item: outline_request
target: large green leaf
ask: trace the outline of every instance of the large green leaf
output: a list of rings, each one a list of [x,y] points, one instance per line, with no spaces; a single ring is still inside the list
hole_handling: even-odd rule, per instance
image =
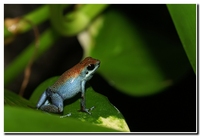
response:
[[[90,124],[90,123],[80,121],[76,119],[70,118],[62,118],[62,119],[57,116],[43,113],[32,110],[30,110],[23,108],[19,108],[15,107],[5,106],[4,109],[4,132],[79,132],[111,132],[116,131],[116,130],[98,126]]]
[[[95,132],[102,131],[106,132],[109,131],[130,131],[127,125],[123,116],[117,108],[110,103],[108,99],[104,96],[93,91],[91,87],[87,89],[86,96],[87,100],[86,101],[88,107],[96,106],[91,112],[93,114],[84,113],[78,111],[80,107],[80,103],[77,97],[67,101],[66,105],[64,109],[64,115],[71,113],[71,117],[60,118],[60,115],[49,114],[41,111],[36,109],[36,104],[42,93],[46,88],[54,83],[59,77],[54,77],[47,80],[37,87],[35,91],[31,97],[29,101],[25,99],[10,91],[6,90],[4,92],[4,102],[5,106],[4,111],[5,116],[4,120],[5,124],[5,131],[8,132],[73,132],[82,132],[91,131]],[[50,119],[53,123],[52,126],[49,122]],[[87,122],[86,125],[81,122]],[[105,128],[99,127],[95,126],[102,126]],[[112,129],[106,129],[105,127],[110,128]],[[20,125],[16,125],[19,123],[20,121]],[[60,127],[54,127],[58,125]],[[31,120],[31,126],[30,123],[30,118]]]
[[[101,74],[108,82],[119,90],[125,93],[136,96],[141,96],[150,95],[158,92],[164,89],[169,86],[182,76],[189,67],[188,63],[181,45],[180,43],[176,43],[164,35],[150,29],[144,29],[135,24],[134,20],[130,20],[123,14],[116,10],[107,10],[105,14],[96,19],[92,25],[84,32],[79,35],[79,39],[85,51],[85,56],[92,56],[101,60],[101,67],[99,70]]]
[[[196,6],[197,8],[196,4],[168,4],[167,6],[170,13],[175,26],[181,41],[189,59],[195,73],[196,71]]]
[[[108,99],[104,96],[98,93],[96,93],[91,87],[86,89],[86,107],[88,108],[95,107],[91,112],[92,114],[85,113],[77,111],[80,109],[80,103],[79,98],[78,96],[68,100],[66,100],[64,110],[64,115],[71,114],[70,117],[70,118],[74,118],[80,120],[84,122],[89,122],[92,124],[98,125],[106,127],[115,129],[121,131],[130,131],[127,125],[123,116],[117,108],[110,103]],[[59,77],[54,77],[45,81],[38,86],[32,95],[30,99],[30,101],[36,104],[41,95],[45,89],[53,84],[58,78]]]

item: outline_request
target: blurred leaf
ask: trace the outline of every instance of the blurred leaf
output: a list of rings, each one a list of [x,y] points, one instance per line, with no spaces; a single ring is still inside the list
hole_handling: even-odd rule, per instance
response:
[[[36,106],[34,104],[29,101],[18,95],[10,91],[5,89],[4,92],[4,105],[9,106],[7,105],[11,106],[15,106],[26,107],[31,108],[32,106],[32,108]]]
[[[108,99],[104,96],[98,93],[96,93],[91,87],[86,89],[86,106],[87,108],[96,107],[91,111],[91,115],[87,113],[79,112],[80,108],[80,102],[79,100],[80,96],[74,97],[65,101],[64,113],[63,115],[69,114],[70,113],[71,114],[70,118],[74,118],[80,120],[84,122],[90,122],[90,123],[106,127],[115,129],[121,131],[130,131],[127,125],[123,116],[117,108],[110,103]],[[38,86],[35,90],[30,99],[30,101],[36,104],[38,101],[41,95],[46,89],[48,87],[52,85],[58,78],[59,77],[54,77],[45,81]]]
[[[100,60],[101,62],[101,66],[99,70],[98,70],[109,83],[123,92],[132,95],[137,96],[141,96],[150,95],[165,89],[182,76],[188,68],[188,63],[181,45],[178,43],[174,43],[174,41],[155,31],[149,30],[139,27],[135,24],[134,20],[129,20],[127,17],[116,10],[107,10],[104,15],[96,19],[90,27],[84,32],[79,35],[79,40],[82,45],[84,49],[86,56],[89,55]]]
[[[196,4],[167,4],[168,9],[170,13],[175,26],[178,34],[185,50],[192,66],[195,73],[196,73]]]
[[[62,119],[57,116],[48,114],[45,114],[37,111],[29,110],[23,108],[19,108],[7,106],[5,106],[4,109],[4,132],[111,132],[116,131],[116,130],[98,126],[90,124],[86,122],[82,122],[78,120],[71,118],[66,118]]]

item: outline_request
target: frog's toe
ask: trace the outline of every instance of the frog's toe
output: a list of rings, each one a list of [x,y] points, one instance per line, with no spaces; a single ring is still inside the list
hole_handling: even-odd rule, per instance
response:
[[[94,106],[88,109],[85,108],[85,109],[78,110],[84,112],[85,112],[89,114],[91,114],[91,112],[88,112],[94,109],[95,107]]]
[[[71,113],[69,113],[67,114],[59,117],[62,118],[63,118],[71,116]]]

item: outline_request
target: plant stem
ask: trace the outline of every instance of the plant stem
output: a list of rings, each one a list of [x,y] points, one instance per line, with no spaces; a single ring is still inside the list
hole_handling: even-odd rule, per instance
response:
[[[20,74],[21,74],[24,69],[27,65],[30,59],[34,52],[35,48],[35,42],[33,42],[20,54],[13,60],[11,64],[5,68],[4,75],[4,85],[8,85],[11,82]],[[52,30],[53,29],[49,29],[42,33],[39,40],[40,44],[40,45],[37,52],[37,58],[41,55],[48,49],[51,47],[54,42],[58,39],[59,35]]]
[[[56,4],[58,5],[50,5],[50,17],[53,27],[61,34],[65,36],[73,36],[77,34],[87,27],[92,20],[105,9],[108,5],[106,4],[91,4],[81,5],[81,7],[74,11],[70,13],[69,13],[65,16],[63,16],[64,5],[60,5]]]
[[[4,38],[7,38],[13,35],[14,34],[18,33],[22,33],[26,32],[32,28],[32,25],[38,25],[43,22],[49,18],[49,9],[48,5],[44,5],[39,8],[22,17],[12,18],[14,19],[5,19],[4,24]],[[9,20],[9,24],[7,24],[7,21]],[[13,28],[15,29],[11,29],[11,27]],[[31,23],[31,24],[29,23],[30,21]]]

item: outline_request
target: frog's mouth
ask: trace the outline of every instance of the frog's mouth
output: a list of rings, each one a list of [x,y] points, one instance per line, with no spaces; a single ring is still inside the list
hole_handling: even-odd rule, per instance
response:
[[[96,68],[93,70],[95,71],[100,67],[100,63],[99,61],[96,65]]]
[[[90,75],[93,76],[94,74],[100,66],[100,62],[98,62],[95,66],[95,67],[91,73]]]
[[[97,68],[101,67],[100,66],[100,60],[97,64]]]

